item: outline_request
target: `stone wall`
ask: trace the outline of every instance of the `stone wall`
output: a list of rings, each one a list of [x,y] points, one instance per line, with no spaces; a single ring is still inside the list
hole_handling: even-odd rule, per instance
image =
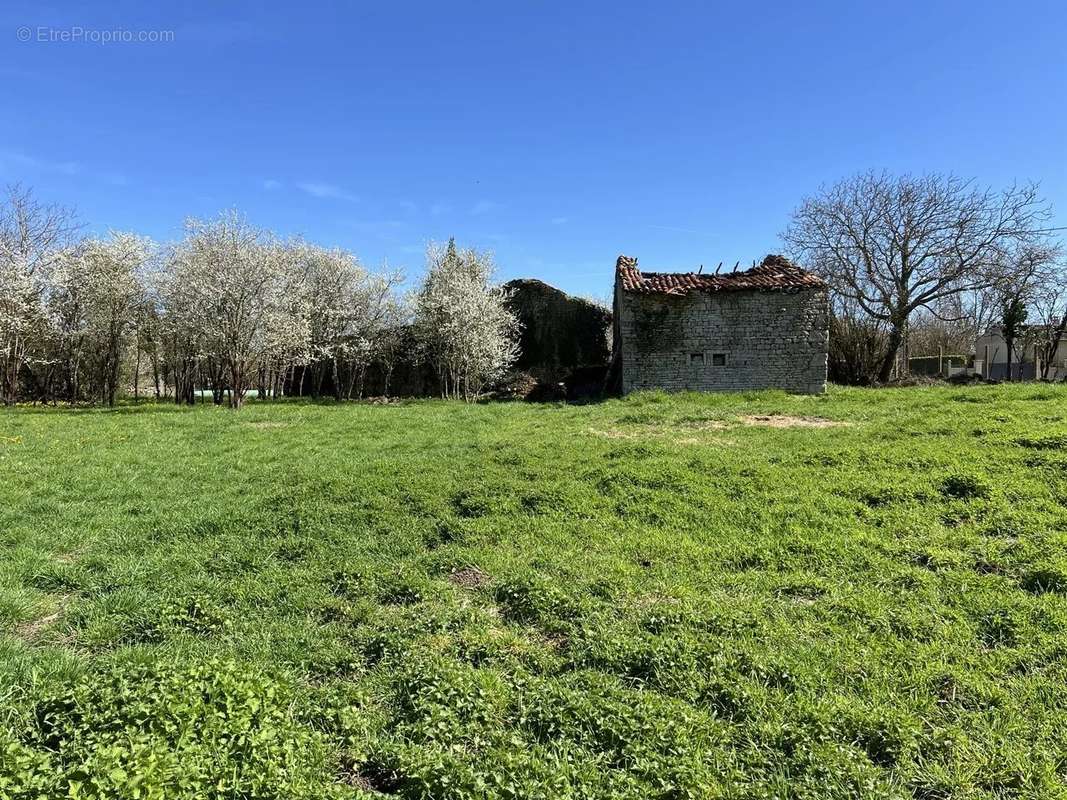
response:
[[[792,289],[707,292],[695,290],[681,297],[659,294],[639,294],[623,291],[617,282],[615,293],[615,334],[618,343],[623,393],[641,389],[716,391],[779,388],[798,393],[821,393],[825,389],[828,341],[828,303],[825,289]]]

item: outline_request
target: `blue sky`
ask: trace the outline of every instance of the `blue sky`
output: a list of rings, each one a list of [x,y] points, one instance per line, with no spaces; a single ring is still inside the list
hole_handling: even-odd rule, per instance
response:
[[[258,224],[352,250],[370,265],[382,260],[417,275],[425,241],[448,238],[495,251],[503,277],[534,276],[575,292],[607,296],[617,253],[637,255],[643,268],[670,270],[748,262],[780,248],[778,235],[801,198],[821,184],[864,169],[952,171],[994,185],[1035,178],[1057,208],[1057,225],[1067,222],[1067,3],[824,3],[426,2],[366,3],[124,2],[55,4],[8,2],[0,9],[0,181],[22,180],[45,199],[75,206],[92,230],[131,229],[164,241],[179,236],[182,219],[237,206]],[[173,31],[171,42],[145,43],[47,41],[79,27],[84,31]]]

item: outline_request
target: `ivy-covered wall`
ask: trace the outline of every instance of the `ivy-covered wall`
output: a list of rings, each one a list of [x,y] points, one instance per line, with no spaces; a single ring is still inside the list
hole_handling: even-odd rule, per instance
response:
[[[520,343],[521,354],[514,368],[534,374],[541,381],[564,381],[578,368],[606,366],[611,358],[611,312],[593,302],[569,295],[537,279],[517,279],[505,284],[511,294],[509,305],[522,324]]]

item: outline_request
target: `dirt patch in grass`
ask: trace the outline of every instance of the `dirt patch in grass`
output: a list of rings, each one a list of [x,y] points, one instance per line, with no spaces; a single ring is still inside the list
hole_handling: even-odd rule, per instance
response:
[[[647,434],[639,432],[624,431],[616,429],[610,429],[604,430],[589,428],[587,432],[594,435],[610,439],[633,439],[644,438]]]
[[[365,791],[371,792],[375,791],[374,784],[371,779],[363,775],[350,773],[342,776],[345,782],[349,785]]]
[[[681,601],[677,597],[656,593],[637,595],[633,600],[633,605],[637,608],[645,609],[662,605],[665,606],[677,606],[681,605]]]
[[[773,414],[775,415],[747,415],[740,418],[745,425],[778,428],[827,428],[851,425],[848,423],[816,417],[803,417]]]
[[[1034,594],[1041,594],[1052,593],[1067,594],[1067,573],[1059,569],[1054,568],[1041,568],[1030,570],[1023,575],[1021,585],[1023,589]]]
[[[815,605],[818,600],[826,594],[826,590],[819,586],[812,584],[795,584],[781,587],[776,591],[776,595],[780,598],[800,606],[810,606]]]
[[[690,421],[682,423],[678,426],[688,430],[725,430],[731,427],[726,421],[717,419],[708,419],[710,420]]]
[[[611,439],[637,439],[660,438],[668,439],[677,444],[703,444],[710,441],[731,445],[735,442],[712,437],[699,437],[700,433],[729,431],[737,428],[739,423],[745,426],[759,426],[775,428],[814,428],[818,429],[852,425],[850,423],[815,417],[770,414],[772,415],[748,415],[739,417],[737,422],[715,419],[685,421],[671,424],[645,425],[639,430],[625,430],[616,428],[602,429],[586,429],[593,435]]]
[[[548,646],[554,650],[561,650],[566,649],[569,644],[569,637],[563,634],[554,633],[544,635],[543,640]]]
[[[709,431],[716,432],[728,430],[732,427],[726,422],[717,420],[696,424],[689,423],[673,426],[650,426],[634,431],[622,430],[614,428],[604,429],[588,428],[587,432],[593,435],[609,439],[626,440],[638,440],[663,439],[674,444],[695,445],[712,443],[732,445],[733,441],[719,437],[699,436],[698,434]]]
[[[468,589],[476,589],[488,585],[491,581],[490,576],[476,567],[466,567],[449,573],[448,580],[455,585]]]
[[[389,795],[395,794],[399,788],[398,776],[382,766],[375,763],[370,763],[359,766],[347,760],[343,764],[338,776],[342,783],[372,794]]]
[[[52,612],[20,624],[15,629],[15,635],[25,641],[31,641],[37,638],[41,632],[56,622],[62,615],[70,599],[70,595],[61,595],[58,601],[58,607]]]

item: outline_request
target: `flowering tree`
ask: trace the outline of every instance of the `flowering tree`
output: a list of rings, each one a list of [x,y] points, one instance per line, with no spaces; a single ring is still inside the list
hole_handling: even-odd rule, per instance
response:
[[[453,239],[444,248],[431,243],[427,251],[427,272],[414,299],[415,323],[420,342],[437,371],[443,396],[473,401],[480,395],[486,386],[501,378],[518,356],[519,321],[506,305],[507,292],[492,283],[496,268],[491,255],[470,249],[457,250]]]
[[[142,366],[147,361],[157,398],[171,394],[178,403],[195,403],[200,388],[211,388],[215,402],[241,407],[249,389],[257,386],[261,397],[277,397],[300,369],[300,390],[309,376],[312,394],[319,395],[326,378],[338,400],[362,395],[366,372],[372,364],[380,365],[387,394],[392,370],[405,351],[425,353],[436,367],[444,396],[473,400],[508,369],[517,354],[518,322],[505,306],[506,293],[494,284],[492,256],[472,250],[430,246],[426,279],[410,304],[396,294],[403,275],[388,269],[366,270],[351,253],[294,240],[283,242],[231,211],[211,220],[188,220],[184,239],[163,249],[130,232],[78,242],[70,212],[36,204],[29,193],[14,187],[0,207],[0,398],[9,404],[25,394],[46,399],[95,400],[113,405],[127,376],[138,396]]]
[[[173,386],[175,403],[194,404],[201,359],[205,356],[206,342],[199,313],[195,309],[196,294],[186,283],[195,277],[194,266],[187,261],[184,246],[176,245],[169,248],[159,271],[151,277],[149,285],[155,319],[152,327],[159,352],[161,380],[166,394],[168,386]],[[222,402],[222,393],[216,393],[216,402]]]
[[[44,335],[47,328],[46,307],[50,274],[56,262],[73,239],[78,229],[72,211],[56,206],[45,206],[37,202],[30,191],[16,184],[8,187],[5,198],[0,201],[0,398],[6,404],[14,403],[18,397],[20,373],[31,357],[34,340]]]
[[[114,405],[119,385],[123,360],[134,333],[145,296],[143,273],[156,248],[149,239],[129,233],[112,232],[106,239],[87,241],[69,250],[59,262],[52,275],[53,291],[51,303],[58,317],[63,320],[62,331],[77,343],[71,349],[82,355],[89,370],[89,382],[105,404]],[[83,364],[81,356],[72,362],[74,371],[79,372]],[[76,374],[71,382],[76,386],[81,383]]]
[[[28,343],[36,323],[41,319],[39,300],[40,293],[32,276],[17,259],[3,258],[0,262],[0,396],[6,405],[16,402],[18,391],[19,373],[26,359]]]
[[[291,269],[300,276],[300,285],[309,310],[310,393],[319,397],[325,375],[329,372],[337,399],[349,397],[377,348],[378,340],[398,316],[395,288],[402,280],[402,275],[385,269],[376,274],[365,269],[354,255],[344,250],[323,248],[296,240],[287,246]]]
[[[240,408],[247,392],[261,370],[285,360],[306,359],[309,333],[307,305],[293,292],[293,283],[286,271],[286,249],[268,233],[254,227],[233,211],[211,221],[189,220],[186,238],[173,251],[166,280],[166,306],[173,342],[174,366],[187,393],[194,377],[187,374],[198,358],[216,365],[215,386],[220,387],[224,379],[231,408]]]

